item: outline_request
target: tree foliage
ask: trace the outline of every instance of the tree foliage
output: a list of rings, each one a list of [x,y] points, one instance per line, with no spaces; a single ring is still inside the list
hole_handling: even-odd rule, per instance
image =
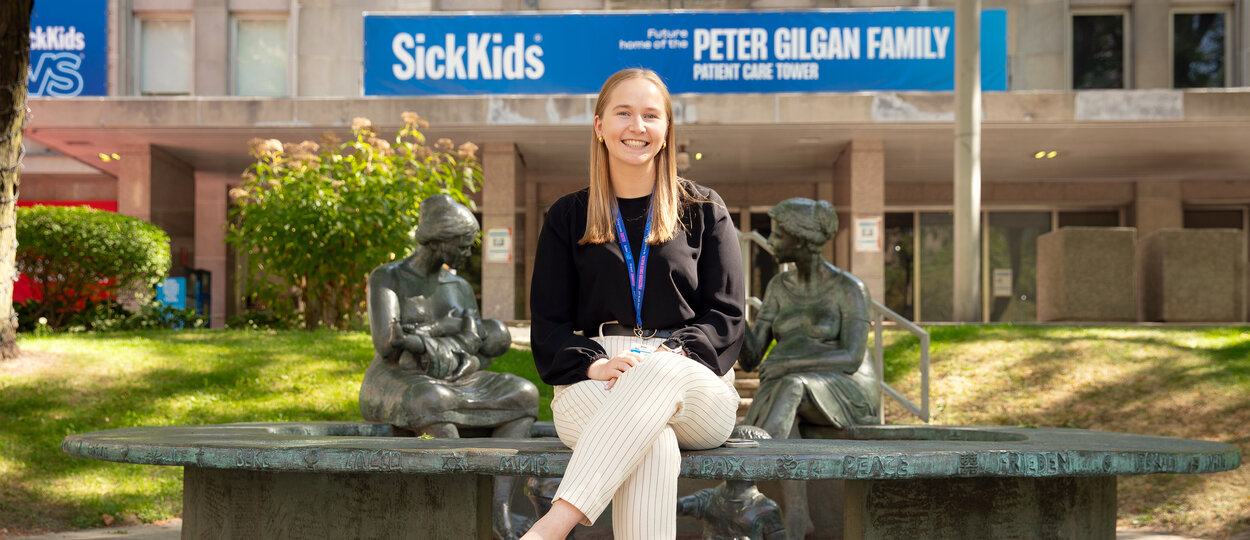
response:
[[[76,311],[101,298],[125,299],[151,297],[152,287],[168,274],[170,267],[170,239],[159,227],[138,219],[110,212],[83,207],[34,206],[17,210],[17,269],[29,277],[36,295],[32,310],[22,314],[32,318],[46,317],[51,328],[62,328]]]
[[[463,143],[458,149],[449,139],[440,139],[430,148],[421,131],[429,125],[415,113],[403,113],[403,125],[391,143],[378,137],[369,119],[355,118],[350,139],[342,143],[327,134],[320,142],[283,143],[275,139],[251,141],[251,153],[257,160],[243,176],[243,183],[230,193],[234,203],[227,240],[246,260],[242,274],[247,295],[274,314],[301,317],[305,329],[320,326],[347,328],[363,322],[367,274],[377,265],[404,256],[412,247],[412,233],[418,222],[420,200],[443,192],[472,207],[465,190],[476,191],[482,177],[474,143]]]

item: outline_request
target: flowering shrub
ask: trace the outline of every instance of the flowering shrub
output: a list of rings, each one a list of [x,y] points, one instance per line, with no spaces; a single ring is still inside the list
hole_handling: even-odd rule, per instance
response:
[[[250,152],[258,160],[244,173],[242,185],[230,192],[234,203],[227,239],[246,261],[242,274],[245,294],[279,318],[299,316],[305,328],[324,326],[347,328],[362,324],[367,276],[374,266],[406,255],[414,247],[411,232],[416,229],[420,200],[443,192],[473,208],[464,191],[476,191],[482,174],[473,142],[457,147],[449,139],[439,139],[431,149],[421,132],[429,124],[413,112],[402,114],[403,125],[392,142],[379,138],[370,120],[356,117],[352,125],[352,138],[344,143],[327,133],[319,144],[311,141],[296,143],[253,139]]]
[[[46,317],[48,327],[61,329],[81,310],[106,297],[124,301],[134,296],[141,300],[151,298],[153,286],[167,275],[170,268],[169,236],[158,227],[138,219],[110,212],[82,207],[35,206],[17,209],[17,269],[31,278],[34,297],[20,314],[32,320]]]

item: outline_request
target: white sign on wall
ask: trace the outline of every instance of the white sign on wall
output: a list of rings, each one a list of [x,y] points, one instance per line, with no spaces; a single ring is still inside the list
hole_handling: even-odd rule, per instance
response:
[[[871,217],[867,218],[855,218],[855,251],[860,252],[881,252],[883,243],[882,232],[882,219],[879,217]]]
[[[484,262],[489,263],[508,263],[512,262],[512,237],[510,228],[495,228],[487,230],[484,240]]]
[[[995,297],[1012,297],[1012,290],[1013,272],[1011,268],[994,268],[992,275],[992,295]]]

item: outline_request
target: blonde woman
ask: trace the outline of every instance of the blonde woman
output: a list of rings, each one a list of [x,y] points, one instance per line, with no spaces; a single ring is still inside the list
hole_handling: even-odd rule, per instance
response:
[[[538,370],[544,381],[555,386],[552,410],[558,435],[574,452],[550,511],[523,538],[562,539],[578,523],[593,524],[611,501],[614,537],[621,540],[675,538],[679,449],[705,449],[722,445],[733,429],[738,401],[732,370],[744,337],[744,294],[739,247],[733,223],[718,193],[677,177],[671,98],[659,75],[649,70],[626,69],[608,78],[597,99],[592,133],[590,187],[562,197],[551,207],[539,239],[531,297],[533,347]]]

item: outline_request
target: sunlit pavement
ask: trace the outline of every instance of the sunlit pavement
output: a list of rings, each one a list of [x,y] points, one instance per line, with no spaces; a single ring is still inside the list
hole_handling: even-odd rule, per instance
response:
[[[139,540],[176,540],[181,538],[181,530],[182,520],[177,518],[157,524],[148,524],[136,526],[129,526],[113,527],[17,537],[26,540],[100,540],[104,539],[117,540],[121,538]]]

